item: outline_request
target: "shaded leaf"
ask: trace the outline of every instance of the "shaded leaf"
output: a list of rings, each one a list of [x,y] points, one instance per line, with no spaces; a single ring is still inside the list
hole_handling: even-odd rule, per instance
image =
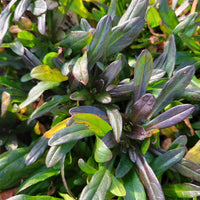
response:
[[[25,163],[27,166],[32,164],[38,160],[44,152],[48,146],[48,138],[42,137],[38,140],[38,141],[33,147],[27,156],[26,155]]]
[[[92,175],[98,171],[90,165],[86,163],[83,159],[79,159],[78,161],[78,165],[80,169],[84,172],[88,174],[92,174]]]
[[[35,78],[39,80],[45,81],[60,82],[66,81],[69,78],[67,77],[62,75],[62,74],[59,69],[55,68],[51,69],[48,65],[40,65],[36,67],[31,71],[31,77]]]
[[[113,136],[113,132],[111,131],[109,131],[103,138],[102,140],[109,149],[110,147],[110,149],[116,146],[117,143],[114,137]]]
[[[89,32],[91,29],[92,28],[90,24],[85,18],[81,18],[80,25],[80,26],[83,31],[85,31]]]
[[[52,146],[49,150],[46,157],[45,163],[47,167],[52,167],[58,163],[61,159],[65,157],[66,153],[67,153],[73,148],[77,141],[71,141],[73,142],[69,142],[58,146]]]
[[[89,114],[89,113],[84,114],[80,113],[82,114],[77,114],[72,116],[73,120],[77,122],[77,123],[86,124],[90,130],[94,131],[95,135],[99,136],[100,137],[106,136],[105,135],[108,131],[112,130],[111,126],[105,121],[98,116],[93,114]]]
[[[154,61],[154,67],[152,68],[157,69],[161,69],[164,64],[167,57],[167,56],[166,52],[164,52],[160,54]]]
[[[95,173],[92,178],[88,185],[82,190],[81,195],[79,199],[80,200],[88,200],[101,199],[105,199],[106,194],[110,187],[111,183],[111,179],[110,174],[108,170],[104,168],[102,168],[102,169]]]
[[[110,103],[111,101],[112,100],[110,95],[108,94],[110,93],[104,92],[102,93],[98,93],[95,97],[96,100],[101,103],[106,104]]]
[[[75,57],[74,57],[70,60],[65,62],[61,67],[61,73],[65,76],[67,76],[71,71],[74,65],[79,57],[77,56]]]
[[[182,135],[178,137],[172,142],[172,143],[168,149],[169,150],[181,147],[184,147],[187,143],[187,136],[186,135]]]
[[[163,186],[163,190],[166,196],[177,198],[190,198],[200,196],[200,186],[195,185],[190,183],[186,183],[182,184],[176,184],[165,186]]]
[[[87,67],[88,63],[87,58],[87,52],[85,52],[82,57],[79,58],[76,62],[72,70],[73,75],[77,80],[85,85],[87,85],[89,78]]]
[[[93,38],[88,48],[88,69],[91,70],[96,62],[97,61],[99,60],[102,55],[103,55],[109,39],[109,35],[112,27],[112,21],[110,16],[108,15],[106,15],[98,22],[95,33],[94,32]]]
[[[45,168],[40,168],[40,169],[36,171],[23,182],[18,189],[17,192],[18,193],[26,189],[31,186],[32,186],[49,178],[53,176],[55,176],[59,174],[60,172],[60,170],[51,168],[47,169],[49,168],[43,167]]]
[[[144,125],[148,130],[151,129],[160,129],[169,127],[174,125],[182,121],[190,115],[194,110],[194,106],[190,104],[182,104],[184,105],[179,105],[172,108],[161,114],[152,120],[148,122]]]
[[[144,17],[146,12],[149,1],[150,0],[132,0],[128,8],[121,18],[118,24],[121,24],[132,18],[137,17],[139,16]]]
[[[106,162],[112,159],[112,153],[110,149],[106,146],[102,140],[97,137],[96,138],[96,143],[94,157],[97,163],[98,162],[103,163],[101,162]]]
[[[113,108],[106,108],[107,113],[109,121],[112,127],[115,139],[118,143],[120,142],[120,138],[122,134],[122,128],[123,124],[122,117],[119,111],[117,110],[119,109]]]
[[[80,91],[76,91],[70,95],[70,99],[76,101],[80,101],[89,100],[93,99],[92,98],[90,91],[89,93],[88,90],[84,89]]]
[[[58,82],[46,81],[42,81],[40,82],[30,90],[28,96],[26,100],[19,105],[20,109],[24,108],[25,107],[36,100],[37,100],[38,97],[46,90],[51,89],[59,85],[59,83]]]
[[[172,166],[181,160],[185,154],[186,150],[186,148],[185,147],[181,147],[179,148],[173,149],[159,156],[151,162],[151,166],[154,171],[155,174],[158,175],[164,172]]]
[[[191,65],[183,68],[176,72],[174,76],[168,81],[167,81],[159,95],[156,100],[156,102],[153,108],[152,113],[151,115],[153,116],[157,114],[165,107],[169,104],[175,99],[180,96],[183,91],[185,88],[190,82],[195,72],[195,67]]]
[[[137,17],[127,21],[122,24],[119,25],[112,28],[110,35],[108,44],[106,49],[105,56],[108,57],[122,50],[131,44],[133,41],[139,34],[142,30],[144,26],[144,19],[141,17]]]
[[[152,169],[147,162],[144,156],[140,154],[137,153],[136,165],[139,173],[140,179],[142,182],[146,190],[147,194],[149,200],[165,200],[165,198],[160,184],[157,178]]]
[[[126,132],[126,136],[132,139],[139,140],[143,140],[148,136],[148,132],[146,132],[144,128],[141,126],[137,124],[135,124],[134,126],[133,124],[132,131],[127,133]]]
[[[17,195],[13,197],[9,198],[9,200],[23,200],[21,199],[26,200],[63,200],[61,198],[57,198],[49,196],[32,196],[21,194],[22,195]]]
[[[154,69],[152,73],[152,75],[149,82],[150,84],[158,81],[166,74],[165,70],[161,69]]]

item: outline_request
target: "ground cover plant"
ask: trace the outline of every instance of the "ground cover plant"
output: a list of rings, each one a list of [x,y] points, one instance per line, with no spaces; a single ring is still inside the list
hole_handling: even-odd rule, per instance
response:
[[[111,0],[87,1],[77,0],[71,1],[13,0],[1,4],[0,25],[0,89],[1,93],[0,144],[0,197],[7,195],[7,199],[13,200],[30,199],[62,199],[71,200],[76,199],[85,200],[100,199],[136,200],[177,199],[197,199],[200,194],[200,141],[199,102],[200,98],[199,69],[199,6],[197,1],[130,0],[124,1]]]

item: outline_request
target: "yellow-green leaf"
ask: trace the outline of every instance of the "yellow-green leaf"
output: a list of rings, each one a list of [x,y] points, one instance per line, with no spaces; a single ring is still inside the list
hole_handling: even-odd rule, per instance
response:
[[[194,162],[200,164],[200,139],[187,153],[185,156],[185,158]]]

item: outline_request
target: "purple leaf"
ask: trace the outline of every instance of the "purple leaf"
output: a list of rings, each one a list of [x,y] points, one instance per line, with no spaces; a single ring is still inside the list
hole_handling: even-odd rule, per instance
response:
[[[148,135],[148,134],[142,126],[136,124],[136,126],[135,124],[132,128],[132,132],[126,133],[126,136],[132,139],[139,140],[144,140]]]

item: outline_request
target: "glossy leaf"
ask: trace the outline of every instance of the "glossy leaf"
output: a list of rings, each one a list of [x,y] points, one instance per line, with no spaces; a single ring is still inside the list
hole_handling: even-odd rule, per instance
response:
[[[107,113],[109,121],[113,130],[113,132],[115,139],[118,143],[120,142],[120,138],[122,134],[122,128],[123,124],[122,117],[119,111],[117,110],[119,109],[113,108],[106,108]]]
[[[112,21],[110,16],[108,15],[106,15],[98,22],[95,33],[94,32],[93,38],[88,48],[88,69],[91,70],[96,62],[96,60],[97,62],[100,58],[104,53],[106,47],[109,40],[109,36],[112,26]]]
[[[96,115],[87,113],[84,114],[77,114],[72,116],[73,120],[77,122],[77,123],[86,124],[90,130],[94,131],[95,135],[99,136],[100,137],[106,136],[105,135],[108,131],[112,130],[111,126],[105,121]]]
[[[44,137],[49,138],[51,138],[54,134],[60,130],[64,129],[67,125],[67,123],[69,119],[69,118],[66,119],[58,123],[53,127],[49,130],[44,133]]]
[[[34,1],[33,5],[33,9],[32,13],[37,16],[41,15],[47,11],[47,5],[46,1],[42,0],[37,0],[35,1]]]
[[[186,153],[185,158],[194,162],[200,164],[200,157],[199,153],[200,149],[200,140],[198,140],[198,142]]]
[[[149,82],[150,84],[158,81],[162,79],[161,78],[166,74],[166,71],[162,69],[154,69],[152,73],[152,75]]]
[[[163,186],[163,190],[166,196],[172,197],[175,198],[190,198],[200,196],[200,186],[189,183],[186,183],[182,184],[176,184],[165,186]]]
[[[86,131],[86,136],[87,134],[92,134],[91,130],[90,132],[87,132],[88,130],[87,126],[84,124],[77,124],[69,126],[66,127],[66,121],[65,123],[65,127],[62,127],[62,129],[57,130],[54,135],[50,138],[49,143],[50,146],[54,146],[59,144],[56,144],[60,142],[67,143],[65,142],[64,141],[64,137],[67,141],[69,139],[73,139],[73,137],[76,141],[76,137],[75,137],[77,134],[77,141],[79,136],[80,137],[81,137],[81,132],[84,131],[82,132]],[[84,136],[84,132],[83,134],[82,136]]]
[[[15,21],[19,21],[19,20],[24,13],[27,9],[31,2],[31,0],[21,0],[17,6],[14,13],[14,17]]]
[[[86,105],[88,106],[82,106],[74,107],[69,110],[69,112],[71,115],[75,115],[81,113],[87,113],[94,114],[98,116],[107,122],[109,122],[108,119],[108,118],[105,112],[94,106]]]
[[[173,166],[174,170],[175,169],[182,175],[198,182],[200,182],[200,165],[194,162],[187,159],[183,158],[181,161],[174,165]]]
[[[139,16],[144,17],[146,12],[149,1],[150,0],[132,0],[128,8],[124,14],[121,18],[118,24],[121,24],[132,18],[137,17]]]
[[[91,42],[92,38],[92,34],[90,32],[82,31],[72,31],[65,37],[67,38],[65,38],[59,42],[59,44],[61,47],[70,48],[72,49],[73,54],[79,53],[82,49],[83,48],[89,44]]]
[[[23,182],[18,189],[17,192],[18,193],[30,187],[51,177],[54,176],[58,175],[60,172],[60,170],[51,168],[47,169],[49,168],[43,167],[45,168],[40,168],[40,169],[36,171]]]
[[[133,123],[137,123],[136,122],[140,124],[145,121],[151,112],[152,109],[155,103],[155,99],[153,95],[151,94],[144,94],[140,99],[135,102],[133,106],[130,114],[129,115],[130,118]]]
[[[121,178],[125,176],[131,169],[133,167],[133,163],[132,163],[127,155],[128,154],[121,153],[120,158],[120,160],[117,166],[115,173],[116,178]]]
[[[161,114],[152,120],[148,122],[144,125],[148,130],[151,129],[160,129],[169,127],[174,125],[182,121],[188,117],[194,110],[194,106],[189,104],[184,104],[182,105],[176,106],[172,108]]]
[[[38,17],[38,29],[41,34],[44,35],[46,31],[46,14],[45,13],[39,16]]]
[[[88,185],[82,190],[81,195],[79,199],[80,200],[86,200],[101,199],[105,199],[106,194],[110,187],[111,183],[111,179],[110,174],[108,170],[104,168],[102,168],[102,169],[95,173],[92,178]]]
[[[171,34],[165,44],[164,51],[165,54],[166,52],[166,58],[164,63],[162,67],[162,69],[164,69],[167,73],[169,78],[170,77],[171,77],[174,70],[176,59],[176,47],[174,35],[172,33],[172,36]]]
[[[169,150],[177,148],[186,146],[187,142],[187,136],[186,135],[182,135],[180,136],[173,141],[168,149]]]
[[[137,124],[135,124],[134,126],[133,124],[132,131],[127,133],[126,132],[126,136],[132,139],[139,140],[143,140],[148,136],[148,132],[146,132],[144,128],[141,126]]]
[[[145,157],[140,154],[137,153],[136,165],[139,173],[140,179],[142,182],[146,190],[147,194],[149,200],[165,200],[165,198],[160,184],[157,178],[152,169],[147,162],[145,158]]]
[[[45,162],[47,167],[52,167],[58,163],[69,151],[73,148],[77,141],[71,141],[73,142],[69,142],[58,146],[52,146],[49,150],[47,154]]]
[[[181,147],[179,148],[173,149],[159,156],[155,159],[153,161],[151,164],[152,169],[153,169],[155,174],[158,175],[164,172],[172,166],[181,160],[185,154],[186,150],[185,147]]]
[[[145,50],[144,49],[137,59],[136,65],[134,71],[134,101],[137,101],[141,96],[145,94],[147,86],[151,76],[153,69],[153,62],[152,57],[149,51]]]
[[[66,81],[69,78],[67,77],[62,75],[62,74],[59,69],[55,68],[51,69],[48,65],[42,65],[35,67],[31,72],[31,77],[35,78],[39,80],[45,81],[60,82]]]
[[[42,137],[38,140],[38,141],[33,147],[29,153],[26,157],[25,162],[27,166],[32,164],[38,160],[44,152],[48,146],[48,138]]]
[[[136,200],[147,200],[146,193],[143,185],[135,169],[133,171],[132,169],[128,175],[123,179],[124,181],[124,186],[126,190],[126,197],[125,195],[124,200],[131,200],[129,199]]]
[[[120,197],[120,196],[124,196],[126,195],[126,191],[123,184],[121,184],[123,183],[119,181],[114,175],[110,173],[111,181],[112,181],[111,184],[109,191],[114,195]]]
[[[113,133],[114,132],[110,131],[102,138],[102,140],[109,149],[110,147],[110,149],[116,146],[117,144],[117,143],[113,135]]]
[[[175,99],[180,96],[183,91],[185,88],[190,82],[194,74],[195,70],[194,66],[189,66],[185,67],[176,72],[174,76],[168,81],[167,81],[159,95],[156,100],[156,102],[152,111],[152,113],[151,115],[153,116],[157,114],[165,107],[169,104]]]
[[[80,101],[89,100],[93,99],[92,98],[90,91],[89,93],[88,90],[84,89],[80,91],[76,91],[70,95],[70,99],[76,101]]]
[[[101,163],[106,162],[112,159],[112,153],[110,149],[106,146],[102,140],[97,137],[96,138],[96,143],[94,157],[96,161],[96,162],[100,162]]]
[[[34,111],[29,118],[28,123],[29,123],[33,120],[43,115],[44,114],[49,112],[54,108],[58,106],[58,104],[63,103],[69,101],[69,95],[57,95],[53,96],[51,100],[47,102],[46,102],[43,104],[38,108],[34,110]]]
[[[119,25],[112,28],[110,35],[108,44],[106,49],[105,56],[108,57],[122,50],[131,44],[133,41],[139,34],[142,30],[144,26],[144,19],[141,17],[137,17],[132,19],[131,19]]]
[[[46,81],[42,81],[40,82],[30,90],[28,96],[26,100],[19,105],[20,109],[24,108],[25,107],[35,101],[36,101],[39,96],[46,90],[51,89],[59,85],[59,83],[58,82]]]
[[[21,199],[26,200],[63,200],[61,198],[57,198],[50,196],[44,196],[46,195],[42,196],[32,196],[21,194],[19,195],[17,195],[10,198],[7,200],[23,200]]]
[[[77,56],[75,57],[74,57],[70,60],[69,61],[65,61],[65,62],[61,67],[61,73],[65,76],[67,76],[71,71],[74,65],[79,57]]]
[[[88,174],[92,174],[92,175],[97,172],[97,170],[87,163],[82,159],[79,159],[78,161],[78,165],[80,169],[84,172]]]
[[[100,74],[99,78],[104,80],[105,82],[105,87],[106,87],[111,84],[113,80],[117,77],[122,69],[122,62],[119,60],[115,60],[117,61],[114,61],[109,65],[106,67],[104,71]]]
[[[87,53],[88,52],[85,52],[82,57],[79,58],[76,62],[72,70],[73,75],[77,80],[85,85],[87,85],[89,78],[87,67],[88,66]]]
[[[95,97],[96,100],[101,103],[106,104],[110,103],[112,100],[112,99],[109,93],[108,92],[104,92],[102,93],[98,93]]]

